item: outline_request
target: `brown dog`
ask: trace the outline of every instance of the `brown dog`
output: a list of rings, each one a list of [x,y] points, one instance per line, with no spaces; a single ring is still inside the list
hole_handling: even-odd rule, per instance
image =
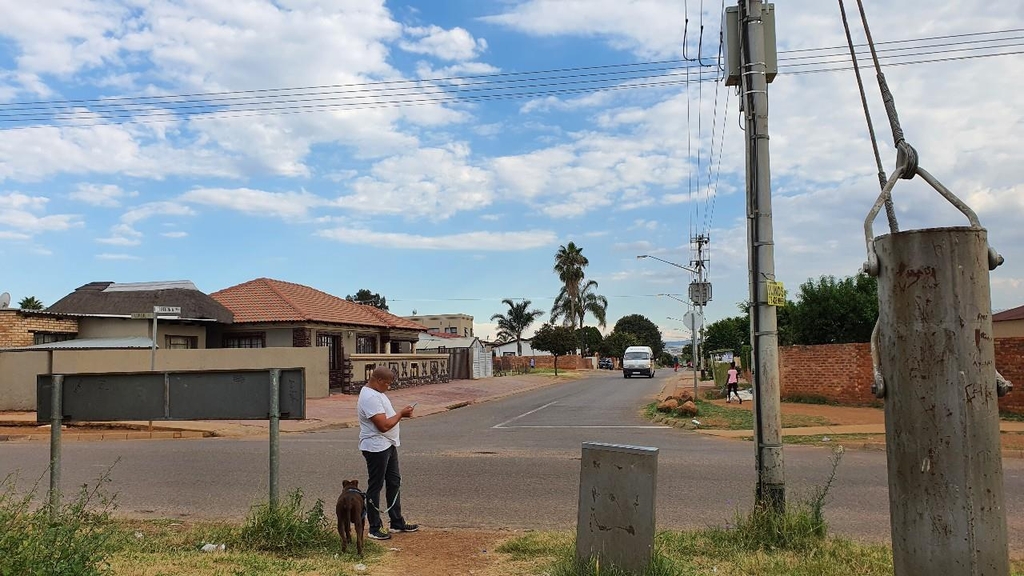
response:
[[[351,542],[350,525],[355,527],[357,552],[361,558],[363,551],[365,524],[364,505],[364,493],[358,489],[358,480],[344,480],[343,485],[343,491],[337,500],[336,511],[338,522],[338,531],[342,541],[342,552],[346,551],[347,545]]]

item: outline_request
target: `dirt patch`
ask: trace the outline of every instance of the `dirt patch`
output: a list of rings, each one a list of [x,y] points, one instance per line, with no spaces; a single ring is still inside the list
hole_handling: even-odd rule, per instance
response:
[[[826,405],[783,402],[781,406],[782,415],[805,416],[815,416],[824,418],[832,425],[849,425],[884,424],[884,410],[879,408]],[[752,411],[754,402],[735,403],[728,403],[723,399],[709,401],[714,404],[733,409]]]
[[[518,532],[507,531],[457,530],[424,529],[413,534],[395,534],[391,540],[380,543],[389,550],[383,560],[369,569],[366,573],[376,576],[407,576],[413,574],[420,576],[447,576],[453,574],[471,574],[481,576],[495,576],[507,573],[510,561],[507,555],[497,553],[493,550],[502,542],[518,535]]]

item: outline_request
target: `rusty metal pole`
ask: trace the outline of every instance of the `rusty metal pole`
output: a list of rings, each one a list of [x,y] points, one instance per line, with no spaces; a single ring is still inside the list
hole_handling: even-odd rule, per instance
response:
[[[895,576],[942,574],[946,576],[1009,575],[1009,567],[991,314],[987,232],[978,226],[900,232],[875,239],[879,268],[878,283],[879,303],[878,348],[882,385],[878,395],[884,395],[891,527]]]

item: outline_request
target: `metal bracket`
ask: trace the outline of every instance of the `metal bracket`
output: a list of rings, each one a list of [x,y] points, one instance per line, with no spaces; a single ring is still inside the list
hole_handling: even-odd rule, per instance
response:
[[[886,201],[891,198],[892,191],[897,181],[902,178],[907,179],[912,178],[915,174],[921,176],[929,185],[958,210],[967,217],[972,229],[981,229],[982,227],[976,213],[952,192],[921,166],[916,166],[911,174],[908,164],[910,160],[906,154],[899,154],[896,168],[889,178],[868,214],[864,225],[867,254],[867,260],[863,266],[863,271],[870,276],[878,277],[879,269],[879,264],[874,245],[873,223]],[[1004,258],[990,246],[988,255],[989,269],[993,270],[1004,262]]]
[[[1002,397],[1013,391],[1013,386],[1011,382],[1007,380],[996,370],[996,385],[997,393],[998,397]]]
[[[873,374],[874,379],[871,388],[872,394],[877,398],[881,399],[885,397],[886,393],[886,389],[884,379],[881,373],[880,362],[878,352],[879,324],[877,319],[870,338],[870,349],[872,362]]]

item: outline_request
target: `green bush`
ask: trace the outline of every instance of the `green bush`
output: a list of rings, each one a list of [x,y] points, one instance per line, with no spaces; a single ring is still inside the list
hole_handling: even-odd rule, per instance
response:
[[[239,536],[239,543],[242,547],[252,550],[289,553],[327,548],[337,544],[339,538],[324,515],[324,502],[318,499],[308,510],[303,508],[303,493],[297,489],[289,494],[285,503],[279,503],[276,507],[266,503],[257,504],[249,514]]]
[[[726,386],[730,364],[719,362],[713,364],[714,380],[717,387],[722,388]]]
[[[11,475],[0,482],[0,576],[51,576],[56,575],[91,576],[103,573],[105,559],[119,547],[119,534],[110,517],[114,507],[113,497],[107,496],[102,487],[109,481],[109,470],[104,473],[93,487],[83,484],[75,498],[51,511],[49,506],[37,505],[38,482],[27,494],[18,495],[15,476]]]

